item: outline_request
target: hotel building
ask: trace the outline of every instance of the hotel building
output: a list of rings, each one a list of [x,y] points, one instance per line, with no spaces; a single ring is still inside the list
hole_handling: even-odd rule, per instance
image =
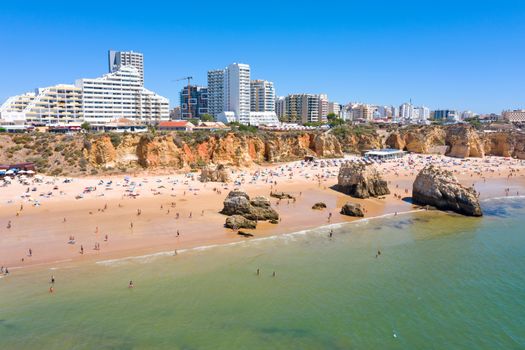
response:
[[[169,100],[143,87],[141,79],[140,73],[134,66],[122,66],[118,71],[106,74],[102,77],[91,79],[81,79],[77,80],[75,85],[82,90],[82,106],[84,120],[91,123],[106,123],[116,119],[124,118],[147,123],[153,123],[169,119]]]

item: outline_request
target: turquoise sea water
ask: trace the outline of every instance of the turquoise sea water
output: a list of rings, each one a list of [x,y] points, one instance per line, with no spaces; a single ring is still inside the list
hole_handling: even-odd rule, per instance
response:
[[[0,280],[0,349],[517,349],[525,347],[525,198],[486,201],[482,204],[487,215],[482,218],[468,218],[436,212],[422,212],[347,224],[334,228],[334,238],[328,239],[328,229],[324,228],[233,245],[181,252],[176,256],[163,255],[79,265],[58,265],[56,269],[43,268],[17,272]],[[55,294],[48,293],[50,274],[56,277]],[[134,281],[135,289],[126,288],[130,279]]]

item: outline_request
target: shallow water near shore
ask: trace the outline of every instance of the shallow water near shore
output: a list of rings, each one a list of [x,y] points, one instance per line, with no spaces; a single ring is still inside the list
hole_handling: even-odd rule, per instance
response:
[[[328,238],[328,227],[230,245],[184,251],[175,256],[167,253],[137,258],[85,263],[65,263],[53,267],[19,270],[0,280],[0,349],[264,349],[371,349],[440,349],[461,348],[496,349],[525,347],[525,198],[502,198],[483,202],[486,217],[468,218],[436,212],[421,212],[339,225],[334,228],[334,238]],[[56,278],[55,293],[48,293],[50,275]],[[135,288],[127,288],[129,280],[133,280]]]

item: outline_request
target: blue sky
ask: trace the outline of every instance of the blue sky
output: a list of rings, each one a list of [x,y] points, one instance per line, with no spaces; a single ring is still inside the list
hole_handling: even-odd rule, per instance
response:
[[[172,106],[178,103],[177,95],[183,83],[171,81],[191,74],[195,83],[206,85],[206,70],[223,67],[232,62],[249,63],[252,69],[252,77],[274,81],[278,95],[303,92],[328,94],[330,99],[342,103],[353,101],[398,105],[412,98],[414,103],[436,108],[470,109],[481,113],[498,112],[505,108],[525,108],[525,1],[472,1],[468,0],[404,1],[273,1],[139,1],[6,1],[0,1],[0,101],[4,101],[8,96],[59,83],[72,83],[79,77],[98,77],[107,71],[107,49],[140,51],[145,54],[145,86],[171,99]]]

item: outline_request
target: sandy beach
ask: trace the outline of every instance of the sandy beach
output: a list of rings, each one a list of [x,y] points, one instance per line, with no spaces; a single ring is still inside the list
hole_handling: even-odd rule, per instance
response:
[[[162,175],[147,173],[129,176],[66,178],[39,177],[41,181],[29,178],[25,184],[15,178],[10,184],[0,188],[0,264],[13,272],[20,268],[71,261],[95,261],[217,244],[229,243],[247,239],[224,227],[225,216],[219,213],[224,199],[230,191],[237,188],[247,192],[250,196],[263,195],[269,197],[270,191],[283,191],[296,197],[296,201],[271,198],[272,204],[283,220],[278,224],[261,223],[252,232],[256,238],[292,232],[320,226],[356,220],[339,214],[340,207],[348,201],[362,204],[365,210],[365,218],[414,210],[414,206],[405,199],[411,196],[412,183],[419,170],[428,163],[434,163],[453,171],[463,185],[473,185],[483,198],[520,195],[525,192],[525,162],[513,159],[497,157],[458,159],[441,156],[409,155],[401,159],[384,162],[378,167],[389,184],[391,194],[382,199],[354,199],[330,188],[337,183],[337,174],[343,159],[323,160],[313,163],[296,162],[255,167],[247,169],[231,169],[232,183],[201,183],[197,173]],[[312,210],[312,204],[323,201],[328,207],[323,210]]]

